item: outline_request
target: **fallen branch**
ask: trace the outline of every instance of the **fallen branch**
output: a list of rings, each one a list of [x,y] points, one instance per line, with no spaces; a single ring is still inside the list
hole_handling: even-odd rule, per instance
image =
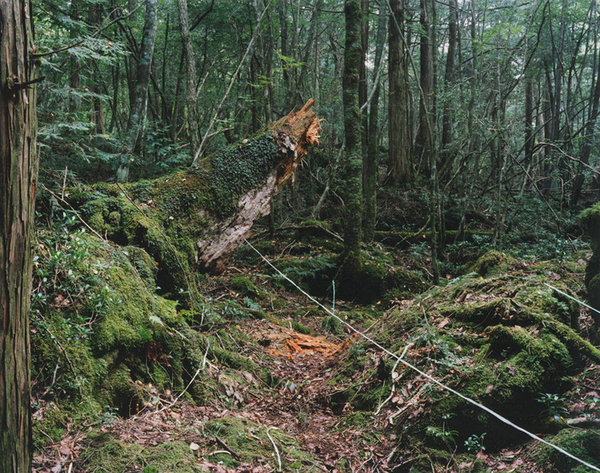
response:
[[[282,471],[282,464],[280,454],[278,448],[275,443],[272,437],[270,436],[269,431],[272,428],[270,427],[266,430],[266,434],[273,446],[277,457],[278,465],[277,471]]]

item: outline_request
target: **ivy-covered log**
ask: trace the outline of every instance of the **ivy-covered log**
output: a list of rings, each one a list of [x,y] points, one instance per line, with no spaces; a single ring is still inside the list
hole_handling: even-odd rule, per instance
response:
[[[211,270],[219,270],[219,263],[224,257],[234,252],[248,235],[255,220],[270,213],[270,201],[286,182],[293,178],[297,167],[306,153],[309,146],[318,143],[320,122],[312,108],[315,101],[311,99],[299,112],[292,113],[270,126],[266,133],[249,140],[245,140],[238,146],[227,149],[211,157],[207,180],[210,184],[213,200],[208,210],[215,218],[207,226],[197,242],[200,263]]]
[[[298,166],[310,146],[317,143],[319,138],[320,122],[312,108],[314,102],[312,98],[303,108],[270,125],[264,132],[220,151],[207,158],[198,168],[181,171],[156,179],[124,184],[98,184],[90,188],[72,189],[66,199],[73,208],[78,209],[83,220],[99,235],[123,245],[132,245],[144,248],[157,263],[159,284],[163,290],[190,290],[194,285],[191,277],[194,268],[215,272],[222,270],[224,259],[238,248],[250,234],[253,223],[260,217],[269,213],[271,200],[286,182],[292,179]]]

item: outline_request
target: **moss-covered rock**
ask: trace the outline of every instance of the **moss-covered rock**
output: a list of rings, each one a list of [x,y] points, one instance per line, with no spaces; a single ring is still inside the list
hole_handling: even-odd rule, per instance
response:
[[[562,430],[556,435],[547,439],[547,440],[577,457],[597,467],[600,467],[600,458],[597,453],[600,452],[600,434],[597,430],[575,429],[566,428]],[[538,465],[544,471],[550,473],[582,473],[590,471],[590,469],[550,447],[543,445],[539,445],[535,451],[535,458]]]
[[[520,266],[518,261],[513,257],[504,253],[494,250],[490,250],[479,258],[475,264],[471,269],[471,272],[475,272],[484,277],[504,273],[510,269],[515,268]]]
[[[583,211],[579,216],[588,236],[590,237],[593,254],[586,269],[585,283],[586,283],[588,299],[591,305],[598,310],[600,310],[600,202]],[[594,320],[593,334],[595,339],[599,338],[598,332],[600,328],[600,314],[593,311],[591,314]]]
[[[231,278],[229,283],[231,288],[232,289],[237,292],[241,295],[246,297],[259,298],[259,299],[265,297],[265,291],[260,288],[249,278],[245,276],[237,276]]]

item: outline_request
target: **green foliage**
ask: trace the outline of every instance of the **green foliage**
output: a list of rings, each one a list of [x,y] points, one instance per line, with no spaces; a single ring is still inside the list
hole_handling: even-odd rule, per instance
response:
[[[485,431],[484,433],[478,435],[474,434],[470,436],[465,440],[464,445],[468,452],[473,453],[477,453],[485,449],[484,444],[483,446],[483,441],[486,435]]]
[[[567,415],[568,415],[568,409],[564,405],[566,400],[557,394],[547,393],[543,393],[538,397],[537,401],[545,407],[546,412],[548,416],[553,418],[556,420]]]

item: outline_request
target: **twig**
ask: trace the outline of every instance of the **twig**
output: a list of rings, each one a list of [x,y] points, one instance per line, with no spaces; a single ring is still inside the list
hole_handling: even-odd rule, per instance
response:
[[[32,58],[39,58],[51,55],[71,49],[76,47],[82,44],[86,41],[86,37],[82,39],[69,45],[50,51],[43,53],[38,53],[32,54]],[[114,24],[130,17],[142,6],[143,2],[140,2],[133,10],[126,15],[116,18],[104,26],[98,29],[89,36],[95,37],[108,28]]]
[[[65,194],[66,184],[68,172],[68,166],[66,166],[65,169],[64,173],[63,182],[61,193],[61,198],[64,199]]]
[[[185,388],[173,401],[156,412],[155,414],[157,414],[165,410],[170,408],[178,402],[181,397],[185,394],[195,380],[198,375],[203,369],[205,365],[206,358],[206,354],[204,360],[202,364],[197,370],[192,378],[188,384]]]
[[[214,436],[215,440],[230,454],[237,460],[240,461],[241,459],[240,455],[234,451],[231,447],[228,446],[224,440],[223,440],[218,436]]]
[[[379,414],[384,405],[392,399],[395,391],[395,385],[396,377],[399,378],[400,376],[396,374],[396,369],[399,363],[401,358],[405,358],[404,357],[409,348],[413,344],[408,344],[404,349],[402,353],[394,365],[391,372],[392,388],[389,396],[380,404],[378,408],[374,414],[375,416]]]
[[[67,205],[75,214],[77,218],[81,221],[86,228],[103,241],[108,241],[103,237],[88,224],[79,214],[76,209],[71,206],[67,201],[49,189],[42,184],[41,187],[48,192],[54,197],[59,200],[63,203]]]
[[[273,446],[277,457],[278,465],[277,471],[281,471],[282,470],[282,466],[281,459],[278,448],[275,443],[272,437],[270,436],[269,431],[272,428],[270,427],[266,430],[266,434]]]

